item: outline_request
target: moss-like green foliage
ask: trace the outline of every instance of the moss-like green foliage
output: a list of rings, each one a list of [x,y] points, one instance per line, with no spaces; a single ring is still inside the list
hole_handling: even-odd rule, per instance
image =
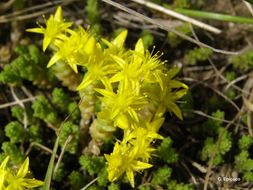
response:
[[[18,56],[18,57],[9,64],[5,66],[3,70],[0,74],[0,82],[2,82],[6,84],[14,85],[18,85],[22,84],[23,79],[34,82],[32,83],[41,87],[47,87],[56,83],[56,79],[50,71],[45,66],[47,63],[48,59],[45,55],[41,53],[37,47],[33,45],[28,46],[24,46],[20,45],[21,46],[17,46],[15,50]]]
[[[0,162],[2,163],[6,157],[6,154],[3,152],[1,152],[0,155]]]
[[[101,27],[99,23],[100,21],[100,16],[98,2],[97,0],[88,0],[87,3],[86,7],[85,8],[87,12],[87,17],[90,23],[91,27],[91,29],[92,29],[94,33],[99,33],[101,31]]]
[[[210,136],[205,139],[202,151],[201,152],[201,160],[206,161],[210,158],[214,151],[216,152],[214,160],[214,165],[218,165],[224,162],[223,156],[230,150],[232,146],[232,142],[231,133],[224,129],[222,120],[224,119],[224,112],[219,110],[216,110],[218,111],[211,113],[213,114],[211,115],[219,120],[209,119],[204,123],[202,127],[205,131],[204,130],[203,134]],[[222,134],[219,146],[217,147],[216,148],[217,138],[220,134]]]
[[[88,190],[103,190],[103,188],[95,184],[91,185],[91,186],[86,189]]]
[[[151,47],[154,43],[154,38],[152,34],[147,30],[143,30],[141,34],[141,37],[143,41],[145,48],[147,48]]]
[[[108,186],[108,190],[120,190],[120,188],[118,184],[112,183]]]
[[[249,149],[250,147],[253,143],[253,138],[251,136],[247,135],[244,135],[240,138],[239,143],[239,149],[242,150],[242,149],[245,150]]]
[[[52,102],[55,106],[59,108],[59,110],[63,113],[68,114],[69,118],[70,121],[75,122],[79,122],[80,118],[80,110],[77,103],[72,101],[68,93],[66,92],[61,88],[54,88],[53,92],[52,93]]]
[[[192,185],[190,184],[177,183],[177,181],[173,180],[171,180],[167,185],[167,189],[170,190],[192,190],[194,189]]]
[[[235,156],[235,168],[240,172],[243,174],[243,179],[249,182],[251,182],[253,179],[253,161],[252,157],[250,157],[249,149],[252,145],[253,143],[253,139],[252,137],[247,135],[243,135],[240,139],[239,142],[239,146],[240,152],[239,154]]]
[[[42,141],[41,129],[39,125],[37,124],[35,124],[28,127],[28,134],[30,142],[33,142],[42,143],[43,139]]]
[[[88,0],[87,3],[87,4],[85,8],[87,12],[87,17],[89,20],[91,24],[95,24],[99,22],[100,18],[98,6],[98,1],[96,0]]]
[[[231,99],[232,99],[236,98],[237,94],[235,90],[231,88],[232,89],[229,89],[226,93],[227,97]]]
[[[250,158],[248,150],[242,150],[239,154],[235,156],[235,166],[237,170],[243,174],[243,179],[249,182],[251,182],[253,179],[253,159],[251,158]]]
[[[240,70],[242,72],[248,72],[249,70],[253,68],[253,51],[248,51],[242,54],[237,56],[233,56],[231,61],[233,65],[234,68]]]
[[[225,78],[229,81],[233,81],[236,77],[236,73],[234,71],[230,71],[225,73]]]
[[[25,141],[26,137],[26,132],[21,123],[17,122],[18,121],[14,121],[9,123],[7,123],[9,124],[5,126],[5,135],[10,138],[10,142],[13,143],[21,143]]]
[[[192,50],[191,50],[184,56],[184,60],[185,64],[194,65],[198,62],[205,61],[211,56],[213,55],[213,51],[209,48],[197,48],[197,47]]]
[[[33,104],[32,107],[34,111],[34,117],[35,117],[39,118],[43,120],[47,123],[53,124],[54,125],[58,125],[59,121],[58,119],[57,112],[55,112],[55,110],[49,102],[45,96],[39,96]]]
[[[153,186],[163,185],[167,184],[172,172],[172,169],[168,167],[165,166],[158,169],[158,170],[153,173],[153,178],[152,176],[151,184],[155,185]]]
[[[237,91],[235,89],[231,88],[229,88],[226,92],[227,98],[228,96],[231,100],[232,99],[236,98],[237,94]],[[225,77],[228,81],[232,81],[237,77],[235,72],[233,71],[227,71],[229,72],[225,72]]]
[[[104,187],[106,187],[108,183],[108,179],[106,178],[108,178],[108,174],[106,168],[103,168],[100,172],[99,174],[98,172],[98,178],[97,182],[99,186]]]
[[[72,171],[68,177],[69,182],[71,186],[71,190],[80,190],[82,186],[83,187],[84,185],[84,176],[80,174],[80,173],[76,171]]]
[[[140,185],[139,187],[138,185],[138,190],[151,190],[151,187],[147,185]]]
[[[63,110],[63,112],[68,110],[68,105],[71,101],[71,100],[68,94],[61,88],[54,88],[52,94],[52,103],[56,105],[62,112]]]
[[[80,114],[80,110],[77,103],[75,102],[71,102],[68,106],[68,115],[70,115],[70,119],[72,122],[76,122],[77,120],[79,123],[81,115]]]
[[[54,174],[53,179],[58,182],[61,182],[64,177],[66,174],[64,167],[64,165],[62,162],[58,165],[60,166],[58,167],[56,172]]]
[[[164,138],[161,144],[158,148],[157,150],[157,154],[160,158],[161,159],[165,162],[168,163],[173,163],[177,161],[178,159],[178,155],[175,150],[176,149],[172,148],[172,141],[170,137],[166,137],[168,138]]]
[[[10,142],[3,142],[1,147],[3,151],[5,154],[6,155],[10,156],[11,160],[14,164],[21,164],[24,160],[24,155],[22,153],[20,148],[19,148],[14,144]]]
[[[78,146],[80,138],[80,130],[79,126],[76,125],[71,122],[67,121],[69,122],[64,123],[61,128],[59,136],[59,144],[62,146],[64,146],[65,143],[68,138],[71,137],[71,139],[69,143],[67,145],[65,149],[68,152],[72,154],[76,153]]]
[[[7,84],[14,85],[14,86],[19,85],[23,84],[22,83],[22,79],[20,75],[19,76],[19,72],[18,68],[17,68],[12,64],[7,64],[9,65],[5,65],[4,69],[0,74],[0,82]]]
[[[223,127],[222,124],[222,120],[223,120],[225,115],[223,111],[218,110],[216,111],[211,114],[212,116],[212,117],[216,118],[215,120],[210,118],[203,124],[202,128],[205,130],[206,134],[211,136],[218,135],[219,129]]]
[[[33,112],[31,108],[25,108],[25,109],[18,105],[11,107],[11,115],[16,118],[19,122],[23,123],[24,121],[24,112],[26,115],[26,121],[28,125],[31,124],[35,123],[36,121],[36,120],[33,116]]]
[[[219,153],[222,155],[226,154],[231,148],[232,147],[232,143],[231,132],[229,132],[226,130],[222,128],[219,131],[220,134],[223,134],[221,138],[221,142],[219,146]]]
[[[190,1],[188,0],[175,0],[173,3],[173,7],[178,8],[190,8],[191,6]]]
[[[169,32],[168,35],[168,41],[170,45],[174,48],[176,47],[183,42],[183,38],[182,38],[175,34],[176,33]],[[183,24],[175,28],[178,31],[186,35],[190,35],[191,33],[191,29],[188,23],[184,24]]]
[[[98,174],[105,166],[105,161],[104,157],[98,156],[94,156],[82,155],[79,160],[79,162],[82,167],[82,169],[86,170],[90,175]]]
[[[217,165],[223,162],[224,161],[223,156],[224,155],[229,151],[232,146],[232,144],[231,133],[226,130],[223,128],[219,128],[219,134],[222,134],[221,139],[216,151],[216,144],[217,142],[213,139],[215,138],[209,137],[207,138],[204,143],[204,146],[201,153],[201,159],[204,161],[211,157],[214,151],[216,152],[216,155],[214,159],[214,165]]]
[[[12,116],[16,118],[18,121],[23,122],[24,114],[24,109],[21,107],[17,105],[15,106],[14,106],[11,108],[11,112]]]

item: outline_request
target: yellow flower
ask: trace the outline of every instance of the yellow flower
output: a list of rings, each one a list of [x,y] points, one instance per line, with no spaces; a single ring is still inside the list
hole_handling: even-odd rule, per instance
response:
[[[3,161],[0,166],[0,190],[3,190],[5,187],[4,183],[5,181],[5,177],[7,173],[6,169],[5,169],[7,164],[9,160],[9,156],[7,156]]]
[[[140,87],[140,82],[143,76],[143,70],[142,70],[140,62],[135,62],[129,63],[128,60],[124,60],[121,58],[117,56],[113,56],[114,61],[121,67],[120,71],[115,74],[110,80],[110,82],[121,82],[122,84],[125,88],[125,90],[128,90],[129,88],[133,89],[134,92],[139,93]]]
[[[132,187],[134,187],[134,172],[139,172],[145,169],[152,167],[152,165],[138,160],[136,158],[136,153],[137,153],[135,149],[131,149],[127,144],[120,144],[116,141],[113,152],[109,155],[105,154],[105,157],[108,163],[108,169],[107,167],[108,173],[108,180],[112,182],[119,178],[120,176],[126,172],[127,177]]]
[[[101,57],[97,56],[98,57],[93,57],[89,62],[87,66],[87,70],[88,70],[84,77],[82,82],[81,83],[77,88],[77,90],[81,90],[85,88],[89,85],[94,82],[101,81],[105,86],[108,82],[108,76],[112,74],[117,72],[118,69],[117,68],[113,63],[109,63]]]
[[[29,166],[29,158],[26,158],[26,159],[19,169],[17,173],[18,174],[13,175],[12,173],[8,172],[6,176],[6,180],[8,184],[8,185],[6,188],[6,190],[24,190],[28,188],[32,188],[37,187],[43,185],[44,182],[39,180],[26,178],[24,177],[27,175]]]
[[[94,53],[96,45],[96,41],[94,37],[89,37],[88,33],[81,27],[78,28],[80,29],[76,32],[72,32],[71,36],[67,38],[58,44],[57,45],[58,49],[51,59],[50,60],[47,66],[48,67],[49,67],[56,63],[57,61],[61,60],[65,61],[77,74],[77,65],[83,65],[83,64],[88,62],[89,56]]]
[[[176,103],[179,99],[186,95],[187,91],[188,91],[188,87],[184,84],[178,81],[172,80],[171,80],[167,82],[168,86],[160,93],[159,100],[160,104],[157,110],[156,116],[161,117],[166,111],[167,110],[174,113],[179,119],[183,120],[183,117],[180,109]],[[178,90],[175,90],[176,89]]]
[[[138,123],[139,121],[139,117],[137,114],[137,110],[141,109],[143,105],[147,103],[146,97],[133,93],[132,89],[125,90],[125,88],[120,85],[118,90],[116,94],[112,89],[96,89],[96,91],[100,93],[104,97],[100,97],[102,103],[104,103],[106,109],[110,110],[110,117],[109,119],[114,121],[115,125],[123,129],[128,129],[131,125],[131,121]]]
[[[180,109],[176,103],[181,98],[186,94],[188,90],[188,86],[181,82],[174,80],[171,79],[175,74],[177,71],[177,69],[172,69],[163,74],[160,75],[161,83],[163,87],[155,85],[156,84],[145,84],[144,88],[146,92],[147,95],[151,100],[157,107],[156,113],[155,114],[155,118],[161,118],[163,115],[167,110],[175,114],[178,118],[182,120],[183,119],[182,114]]]
[[[124,49],[124,45],[127,35],[128,31],[127,30],[123,30],[116,38],[111,41],[113,42],[110,42],[103,38],[102,41],[109,47],[106,49],[108,52],[108,54],[115,54],[113,55],[120,53],[118,52]]]
[[[143,42],[140,38],[136,44],[135,49],[135,50],[131,52],[131,56],[128,56],[127,58],[116,55],[111,56],[115,62],[119,65],[120,71],[115,74],[110,80],[112,82],[118,82],[123,83],[126,89],[131,88],[137,93],[139,93],[141,86],[143,82],[154,83],[158,82],[161,86],[162,87],[163,87],[162,82],[160,75],[164,73],[166,70],[163,64],[164,63],[159,60],[159,56],[156,55],[152,57],[148,50],[145,49],[144,46]]]
[[[39,28],[34,28],[26,30],[29,32],[39,33],[44,34],[43,47],[43,51],[45,51],[49,45],[49,44],[54,42],[54,40],[58,38],[63,38],[61,37],[65,35],[61,34],[66,31],[72,24],[71,22],[64,22],[63,18],[62,17],[62,8],[60,7],[58,7],[55,13],[55,15],[50,15],[49,19],[46,22],[46,26],[45,28],[39,25]]]
[[[130,143],[135,151],[136,153],[135,157],[142,160],[143,161],[148,162],[151,156],[151,154],[155,149],[151,147],[151,143],[152,143],[154,139],[163,139],[163,137],[157,133],[153,131],[149,131],[146,129],[141,127],[137,127],[139,128],[136,128],[128,134],[126,132],[123,139],[124,144],[125,143]]]

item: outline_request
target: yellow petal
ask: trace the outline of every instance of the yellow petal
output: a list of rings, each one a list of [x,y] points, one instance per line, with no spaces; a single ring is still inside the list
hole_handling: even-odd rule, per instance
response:
[[[170,104],[169,102],[168,109],[170,110],[181,120],[183,120],[183,117],[181,111],[177,105],[175,103],[171,102]]]
[[[153,167],[151,166],[153,165],[144,162],[138,161],[137,160],[134,166],[134,169],[137,171],[145,169]]]
[[[156,71],[155,73],[154,71],[154,75],[161,88],[162,92],[164,89],[164,85],[163,80],[161,76],[161,72]]]
[[[24,178],[28,172],[29,162],[29,158],[27,157],[26,159],[19,169],[17,175],[17,177],[22,178]]]
[[[1,164],[0,167],[1,169],[5,169],[6,166],[8,162],[10,157],[8,155]]]
[[[93,54],[94,50],[96,46],[96,41],[94,37],[90,37],[86,43],[84,48],[84,52],[89,55]]]
[[[139,122],[139,118],[136,112],[131,108],[127,110],[129,111],[128,112],[131,117],[137,122]]]
[[[127,36],[128,31],[126,30],[122,31],[112,42],[112,44],[119,48],[119,49],[123,47]]]
[[[81,83],[77,88],[76,90],[79,91],[85,88],[94,81],[91,76],[86,74],[86,75]]]
[[[143,59],[142,58],[142,54],[143,56],[145,52],[144,45],[142,39],[139,39],[137,43],[136,44],[134,52],[134,57],[133,57],[135,65],[136,64],[141,64]]]
[[[115,172],[113,171],[108,171],[108,179],[111,183],[112,182],[116,180],[115,178],[115,174],[114,176]]]
[[[43,45],[43,51],[45,51],[51,42],[52,40],[53,39],[46,36],[44,36]]]
[[[4,186],[5,179],[6,171],[2,170],[4,171],[0,171],[0,190],[4,190],[5,189]]]
[[[26,29],[27,32],[42,33],[44,33],[44,32],[42,28],[32,28],[30,29]]]
[[[128,170],[126,171],[127,177],[132,187],[134,188],[134,175],[132,170]]]
[[[56,11],[54,17],[56,21],[61,22],[62,20],[62,10],[61,6],[59,6]]]
[[[39,180],[33,179],[23,179],[21,183],[22,186],[30,189],[31,188],[37,187],[43,185],[44,183],[44,182]]]
[[[124,130],[129,129],[129,121],[128,117],[123,114],[120,114],[120,115],[116,117],[115,121],[115,125]]]
[[[155,131],[155,132],[159,130],[159,129],[162,125],[164,122],[165,118],[163,116],[162,118],[158,118],[150,123],[150,125],[148,122],[148,126],[149,130],[154,131]]]
[[[50,60],[47,66],[48,69],[50,67],[62,58],[60,54],[59,53],[55,53],[51,59]]]
[[[144,54],[145,52],[144,43],[143,45],[143,40],[141,39],[139,39],[136,44],[135,47],[135,52],[137,52],[141,54]]]
[[[120,67],[124,68],[124,65],[126,65],[126,61],[121,58],[117,56],[115,56],[113,55],[112,57],[114,61],[118,64],[119,64]]]
[[[78,73],[77,66],[75,63],[68,63],[69,66],[73,69],[75,73]]]

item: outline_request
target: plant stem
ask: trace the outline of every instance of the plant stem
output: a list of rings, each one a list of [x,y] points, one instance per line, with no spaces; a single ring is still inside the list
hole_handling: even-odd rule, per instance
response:
[[[52,176],[54,166],[54,162],[55,160],[56,154],[59,144],[59,134],[56,139],[56,141],[54,145],[53,152],[51,156],[49,164],[47,170],[44,182],[44,185],[42,189],[45,190],[50,190],[50,187]]]
[[[237,16],[233,16],[224,14],[210,12],[194,10],[186,9],[176,8],[175,11],[177,12],[188,16],[201,18],[208,19],[223,21],[229,22],[233,22],[247,24],[253,24],[253,19],[251,18]]]

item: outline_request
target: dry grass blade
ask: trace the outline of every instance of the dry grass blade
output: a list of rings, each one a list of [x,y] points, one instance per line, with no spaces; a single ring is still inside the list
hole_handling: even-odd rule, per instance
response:
[[[6,18],[2,18],[0,19],[0,23],[6,23],[14,21],[20,21],[29,19],[40,16],[49,12],[51,12],[56,8],[52,7],[54,8],[51,8],[44,10],[29,14],[17,16],[17,17]]]
[[[12,12],[8,14],[2,15],[1,14],[0,19],[12,17],[19,15],[26,14],[24,13],[29,14],[30,10],[31,11],[35,12],[34,11],[49,7],[58,5],[59,4],[63,1],[61,0],[58,1],[50,2],[37,5],[36,5],[26,8],[16,11]]]
[[[66,5],[78,0],[57,0],[59,1],[50,2],[38,5],[33,6],[25,9],[19,10],[21,11],[16,11],[12,13],[0,16],[0,23],[7,23],[13,21],[18,21],[25,20],[40,16],[47,13],[51,12],[56,9],[56,6],[62,5]],[[33,11],[33,12],[34,13],[28,13],[31,11]],[[38,11],[34,12],[35,10],[36,10]]]
[[[251,4],[245,1],[243,1],[245,5],[248,9],[252,16],[253,16],[253,9]]]
[[[144,0],[130,0],[132,1],[158,11],[168,15],[174,17],[178,19],[192,24],[193,25],[197,26],[205,30],[212,32],[216,34],[220,34],[222,31],[219,29],[202,22],[187,16],[183,15],[172,10],[167,9],[161,6],[151,2],[148,2]]]
[[[230,124],[233,124],[232,121],[227,120],[218,118],[216,117],[214,117],[203,112],[199,110],[188,110],[195,114],[208,118],[214,120],[219,121]]]
[[[30,97],[32,98],[28,98],[17,101],[15,101],[3,104],[0,105],[0,109],[2,109],[16,105],[20,103],[20,102],[23,103],[32,101],[36,99],[36,97]]]
[[[5,11],[5,10],[10,8],[15,1],[16,0],[9,0],[9,1],[2,3],[0,3],[0,13]]]
[[[247,113],[247,124],[249,133],[253,138],[253,133],[252,129],[253,125],[253,95],[251,92],[250,94],[242,93],[243,104],[245,109],[244,109]],[[249,77],[245,83],[243,88],[245,91],[252,92],[253,87],[253,83],[252,72],[251,74],[250,72]]]
[[[230,55],[238,55],[239,53],[240,52],[235,52],[218,49],[208,45],[202,42],[200,42],[182,33],[163,24],[158,22],[155,20],[137,12],[122,5],[111,0],[102,0],[102,1],[111,5],[128,13],[137,17],[138,17],[147,22],[153,24],[157,26],[161,29],[165,30],[169,32],[172,32],[184,39],[189,41],[200,46],[212,49],[215,52]]]
[[[10,87],[12,95],[15,100],[16,102],[17,100],[17,102],[20,106],[21,107],[25,110],[25,105],[24,107],[23,101],[22,103],[16,94],[14,90],[14,87]],[[27,115],[26,111],[24,111],[23,116],[24,116],[23,121],[24,127],[26,130],[28,123],[27,125],[28,122]]]

